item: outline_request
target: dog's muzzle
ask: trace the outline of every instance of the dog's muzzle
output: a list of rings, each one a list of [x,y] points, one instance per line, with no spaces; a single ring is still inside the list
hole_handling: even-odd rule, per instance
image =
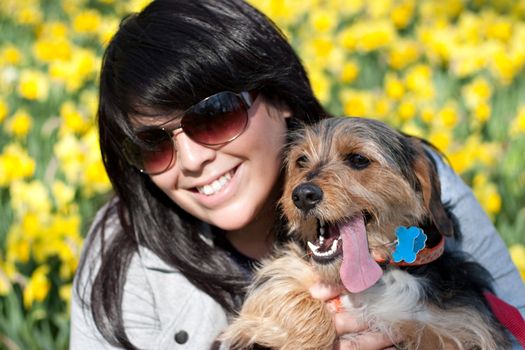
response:
[[[323,192],[320,187],[314,184],[310,183],[303,183],[298,186],[293,190],[292,195],[292,199],[296,207],[302,211],[306,212],[314,208],[323,198]]]

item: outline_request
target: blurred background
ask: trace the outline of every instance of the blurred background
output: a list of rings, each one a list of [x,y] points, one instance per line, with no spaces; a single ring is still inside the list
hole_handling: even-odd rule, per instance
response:
[[[251,0],[252,4],[262,10],[280,26],[302,58],[317,95],[332,113],[378,118],[408,133],[426,138],[446,154],[452,166],[473,189],[478,199],[499,230],[524,278],[525,266],[525,1],[453,0]],[[97,77],[103,50],[124,15],[139,10],[150,1],[141,0],[0,0],[0,349],[66,349],[69,335],[68,312],[72,280],[78,261],[84,236],[96,210],[112,193],[100,159],[95,122],[97,103]]]

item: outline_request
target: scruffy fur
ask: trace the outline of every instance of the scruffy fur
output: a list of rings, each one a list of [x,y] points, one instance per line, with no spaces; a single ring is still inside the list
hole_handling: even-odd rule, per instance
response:
[[[334,224],[357,214],[366,216],[366,232],[370,253],[375,259],[391,259],[391,243],[395,241],[395,229],[400,226],[420,226],[428,236],[427,244],[436,245],[442,235],[459,238],[459,232],[448,210],[441,203],[439,182],[434,163],[420,140],[403,135],[379,121],[361,118],[330,118],[299,132],[289,150],[286,166],[286,184],[280,204],[298,243],[291,243],[275,257],[264,262],[257,272],[239,316],[221,337],[236,349],[325,350],[332,349],[336,334],[331,315],[324,302],[312,298],[308,290],[319,278],[325,283],[341,285],[339,272],[342,258],[338,256],[331,261],[321,263],[310,258],[304,243],[318,239],[318,221]],[[359,293],[346,293],[341,299],[345,309],[370,327],[384,333],[401,349],[504,349],[509,347],[509,342],[501,326],[491,313],[483,296],[483,291],[490,290],[490,277],[485,269],[457,253],[445,251],[443,256],[427,265],[404,267],[384,264],[384,273],[380,280],[371,287]],[[294,198],[294,190],[304,182],[322,190],[322,199],[306,209],[298,206]]]

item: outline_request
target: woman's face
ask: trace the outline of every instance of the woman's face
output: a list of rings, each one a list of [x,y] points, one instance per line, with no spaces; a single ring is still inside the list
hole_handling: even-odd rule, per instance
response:
[[[248,126],[242,134],[230,143],[216,147],[207,147],[195,142],[179,130],[174,137],[177,149],[175,164],[172,168],[161,174],[151,176],[152,181],[178,205],[192,215],[210,224],[227,231],[241,229],[253,221],[269,199],[279,177],[282,159],[281,151],[286,141],[287,129],[285,119],[291,115],[287,108],[272,106],[260,94],[248,111]]]

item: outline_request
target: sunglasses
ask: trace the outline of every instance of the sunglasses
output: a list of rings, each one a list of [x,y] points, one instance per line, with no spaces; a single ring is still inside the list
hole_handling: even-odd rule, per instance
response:
[[[176,117],[162,124],[136,131],[137,143],[128,138],[123,145],[123,150],[128,162],[146,174],[153,175],[160,174],[168,170],[174,165],[176,149],[173,137],[175,131],[180,129],[194,142],[207,146],[217,146],[226,144],[234,140],[242,134],[248,125],[248,111],[256,97],[255,93],[245,92],[236,93],[229,91],[223,91],[208,97],[195,104]],[[173,125],[170,124],[177,120],[179,121]]]

